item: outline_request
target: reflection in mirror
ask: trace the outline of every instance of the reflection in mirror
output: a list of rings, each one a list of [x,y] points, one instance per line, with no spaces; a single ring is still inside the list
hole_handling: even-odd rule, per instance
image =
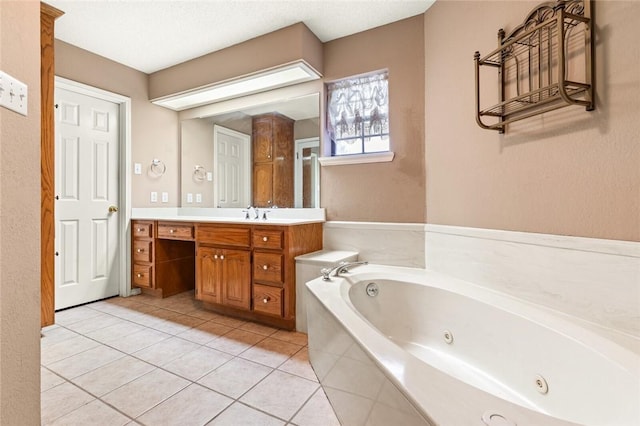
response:
[[[320,142],[319,93],[308,95],[212,116],[183,120],[181,124],[181,206],[186,207],[245,207],[252,205],[259,207],[315,207],[319,207],[319,168]]]

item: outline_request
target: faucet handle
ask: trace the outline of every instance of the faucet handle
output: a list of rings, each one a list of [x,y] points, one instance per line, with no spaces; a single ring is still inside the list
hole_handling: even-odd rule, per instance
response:
[[[262,218],[263,220],[267,220],[268,219],[267,217],[267,213],[269,213],[272,211],[268,210],[263,210],[263,214]]]
[[[249,210],[244,210],[243,208],[242,212],[245,213],[245,219],[248,219],[246,220],[250,219],[249,214]]]

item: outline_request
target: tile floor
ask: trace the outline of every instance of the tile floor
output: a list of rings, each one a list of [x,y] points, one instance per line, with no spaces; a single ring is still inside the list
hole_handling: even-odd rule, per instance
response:
[[[232,426],[255,425],[340,426],[338,421],[308,361],[307,336],[301,333],[288,332],[224,316],[202,309],[190,291],[170,298],[158,299],[144,295],[125,298],[113,298],[56,313],[56,324],[43,330],[42,347],[42,425],[181,425],[227,425]]]

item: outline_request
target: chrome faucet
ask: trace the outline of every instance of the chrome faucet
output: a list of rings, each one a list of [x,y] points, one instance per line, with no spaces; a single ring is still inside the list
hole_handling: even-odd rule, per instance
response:
[[[251,210],[253,210],[255,215],[254,219],[256,220],[259,219],[259,209],[250,205],[249,205],[246,210],[242,210],[243,213],[245,213],[245,219],[250,219],[250,218],[249,214]]]
[[[359,265],[367,265],[369,261],[357,261],[353,262],[342,262],[336,266],[329,268],[321,268],[322,279],[325,281],[331,281],[330,275],[335,271],[334,277],[339,277],[341,273],[346,273],[351,267]]]

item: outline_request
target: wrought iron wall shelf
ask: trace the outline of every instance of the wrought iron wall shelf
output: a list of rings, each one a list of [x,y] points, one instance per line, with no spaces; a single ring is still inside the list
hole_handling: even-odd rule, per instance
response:
[[[475,51],[476,121],[480,127],[504,132],[508,124],[553,110],[572,105],[584,106],[588,111],[593,110],[592,59],[592,24],[590,0],[560,0],[541,4],[528,14],[523,23],[506,36],[502,28],[498,32],[499,47],[484,57]],[[481,74],[482,69],[496,70],[498,78],[498,103],[485,108],[481,107]],[[484,123],[487,117],[496,118],[496,122]],[[487,98],[486,89],[482,94]]]

